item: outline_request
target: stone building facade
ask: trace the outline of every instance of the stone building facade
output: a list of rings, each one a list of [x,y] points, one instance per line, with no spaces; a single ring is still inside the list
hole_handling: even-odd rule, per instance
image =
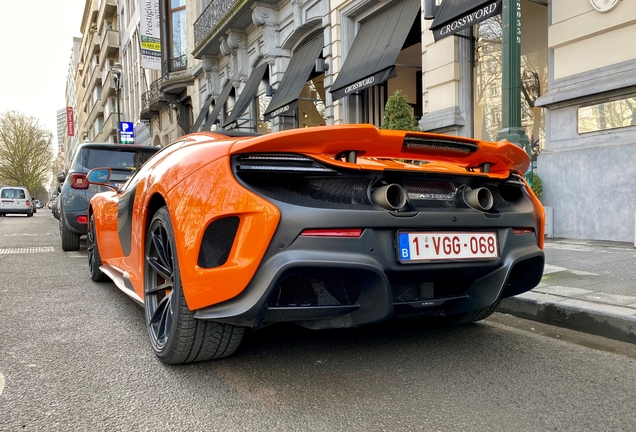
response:
[[[507,87],[503,50],[507,43],[520,45],[520,127],[532,145],[535,170],[544,182],[543,203],[552,210],[551,231],[555,237],[624,241],[634,241],[636,206],[636,172],[631,162],[636,156],[636,47],[631,41],[636,33],[636,2],[622,0],[449,0],[393,0],[143,0],[142,4],[158,2],[161,21],[161,70],[140,69],[138,48],[139,3],[134,0],[121,0],[114,22],[122,22],[118,57],[126,72],[123,116],[148,128],[146,142],[160,147],[192,131],[231,130],[258,133],[341,123],[371,123],[381,127],[385,100],[399,88],[407,97],[422,130],[496,141],[505,127]],[[97,138],[86,103],[88,88],[78,95],[78,122],[91,140]],[[519,31],[512,40],[506,36],[502,13],[514,7]],[[82,38],[82,52],[90,54],[90,44]],[[85,12],[86,36],[92,25]],[[101,6],[116,0],[102,0]]]

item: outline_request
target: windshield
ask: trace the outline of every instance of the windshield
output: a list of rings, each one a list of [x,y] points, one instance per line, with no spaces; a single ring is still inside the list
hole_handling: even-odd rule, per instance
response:
[[[117,150],[85,149],[82,155],[77,162],[73,169],[87,171],[94,168],[101,167],[108,167],[113,170],[126,171],[130,172],[138,169],[159,149],[150,147],[147,149],[130,149],[133,151]]]

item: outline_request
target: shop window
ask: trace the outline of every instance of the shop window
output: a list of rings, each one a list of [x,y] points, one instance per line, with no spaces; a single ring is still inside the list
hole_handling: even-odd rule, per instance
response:
[[[547,37],[548,31],[547,8],[530,0],[521,0],[521,115],[521,123],[529,139],[542,145],[545,137],[545,110],[534,106],[536,99],[547,92],[548,72],[548,62]],[[474,101],[474,138],[494,141],[503,127],[502,120],[502,43],[503,37],[502,18],[499,14],[472,27],[475,44],[473,77]]]
[[[267,96],[264,92],[255,98],[256,114],[257,122],[256,133],[271,133],[272,123],[271,121],[265,121],[263,114],[269,105],[271,100],[271,96]]]
[[[307,81],[299,97],[298,106],[298,128],[317,126],[322,126],[326,125],[325,112],[325,100],[324,73],[308,81]]]
[[[636,96],[608,102],[578,108],[578,133],[581,134],[600,131],[620,128],[632,126],[636,126]]]

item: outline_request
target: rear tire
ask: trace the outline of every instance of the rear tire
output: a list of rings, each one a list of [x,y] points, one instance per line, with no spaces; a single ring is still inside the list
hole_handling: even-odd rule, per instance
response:
[[[59,222],[60,230],[60,234],[62,242],[62,251],[75,251],[79,250],[80,235],[69,230],[66,226],[63,220],[62,215],[60,215]]]
[[[183,292],[173,229],[167,207],[162,207],[153,216],[145,239],[144,298],[146,322],[152,348],[159,359],[165,364],[177,364],[197,362],[226,357],[235,352],[241,342],[245,328],[211,321],[195,319],[193,312],[187,306]]]
[[[107,276],[100,270],[102,263],[97,241],[95,230],[94,217],[95,216],[91,215],[89,228],[87,234],[87,245],[88,257],[89,273],[92,280],[96,282],[102,282],[107,280]]]
[[[33,216],[33,212],[28,212],[27,215],[27,217],[32,217]]]

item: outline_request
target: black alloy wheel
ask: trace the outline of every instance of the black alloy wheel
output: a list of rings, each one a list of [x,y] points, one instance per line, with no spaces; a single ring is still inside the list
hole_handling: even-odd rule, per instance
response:
[[[146,322],[152,348],[159,359],[166,364],[181,364],[220,358],[231,355],[238,347],[243,336],[244,328],[210,321],[198,320],[187,306],[183,292],[181,282],[173,228],[167,208],[163,207],[153,215],[145,240],[144,289],[144,298]]]
[[[89,228],[87,234],[87,247],[88,257],[89,273],[92,280],[96,282],[102,282],[107,280],[107,276],[100,270],[102,263],[98,247],[95,229],[94,216],[91,214]]]

